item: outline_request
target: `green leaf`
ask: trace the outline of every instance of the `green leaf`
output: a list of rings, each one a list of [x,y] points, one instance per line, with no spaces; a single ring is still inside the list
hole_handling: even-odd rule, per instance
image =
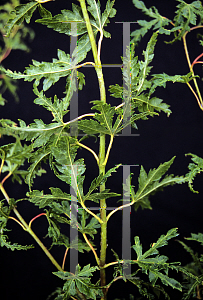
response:
[[[160,112],[162,111],[166,113],[168,117],[171,113],[171,110],[168,108],[171,107],[167,104],[162,102],[164,101],[163,100],[156,97],[149,99],[148,95],[141,94],[143,95],[133,97],[134,105],[134,106],[138,108],[139,112],[145,112],[148,110],[149,112],[153,112],[157,111]]]
[[[32,245],[25,245],[27,246],[16,244],[18,243],[12,243],[9,241],[8,240],[8,236],[3,234],[0,234],[0,245],[1,247],[5,246],[8,249],[13,250],[11,251],[18,250],[26,250],[34,248],[34,246]]]
[[[190,31],[190,24],[193,26],[197,25],[197,17],[201,17],[200,18],[202,22],[203,16],[203,9],[202,5],[200,1],[193,1],[193,2],[189,4],[182,0],[179,0],[177,1],[181,3],[177,5],[176,17],[175,15],[174,19],[175,27],[180,26],[181,26],[181,30],[179,30],[179,32],[175,37],[170,43],[172,43],[179,39],[180,40],[183,35],[184,35],[186,31]]]
[[[89,135],[102,134],[109,134],[108,128],[107,130],[106,127],[99,123],[95,120],[91,119],[90,120],[84,119],[86,120],[82,120],[78,121],[78,129],[83,131],[84,133]]]
[[[157,241],[156,243],[153,243],[150,249],[144,253],[142,253],[142,246],[140,243],[139,237],[134,237],[135,243],[132,247],[135,251],[137,255],[137,260],[132,262],[138,264],[142,268],[142,272],[148,274],[150,281],[154,287],[158,279],[160,279],[164,285],[168,286],[169,285],[174,288],[182,291],[182,287],[179,282],[172,278],[168,277],[168,273],[169,269],[173,269],[178,270],[177,263],[167,263],[168,258],[166,256],[160,255],[157,249],[164,246],[168,244],[168,240],[177,236],[177,228],[172,228],[174,229],[169,230],[166,235],[162,235]],[[155,257],[149,257],[153,255],[158,255]]]
[[[15,143],[8,144],[1,147],[0,148],[0,157],[4,163],[3,167],[2,168],[2,173],[8,172],[8,174],[12,175],[12,181],[16,180],[21,184],[28,172],[20,169],[24,164],[25,160],[29,158],[31,155],[32,147],[25,145],[23,147],[19,139],[18,140],[17,138]]]
[[[145,61],[140,61],[139,65],[140,67],[139,76],[139,80],[138,85],[136,89],[136,94],[139,95],[145,88],[145,80],[151,69],[151,67],[149,67],[149,65],[152,61],[154,56],[154,48],[156,44],[157,40],[157,33],[154,33],[151,38],[147,45],[147,47],[145,51],[143,51],[143,56],[144,54]]]
[[[168,24],[172,21],[160,15],[158,11],[154,6],[148,9],[145,5],[143,1],[135,0],[133,0],[133,3],[137,9],[144,11],[142,12],[151,18],[153,19],[150,21],[142,20],[138,20],[137,22],[141,27],[141,28],[134,31],[131,35],[133,36],[133,40],[132,41],[136,43],[140,41],[143,36],[151,29],[155,30],[159,30],[160,33],[171,34],[170,30],[166,29],[165,26],[170,25]]]
[[[50,150],[44,149],[42,148],[41,150],[41,148],[35,152],[30,158],[29,161],[31,164],[29,168],[28,169],[28,173],[26,177],[25,182],[28,184],[30,191],[32,186],[34,181],[33,181],[36,176],[40,176],[44,173],[46,173],[46,172],[41,166],[42,162],[45,162],[48,158],[50,154]]]
[[[181,184],[187,181],[186,180],[183,176],[178,177],[178,176],[174,177],[173,175],[169,175],[165,176],[162,180],[163,175],[167,172],[173,162],[175,158],[174,156],[171,160],[160,165],[157,169],[153,169],[149,171],[148,175],[143,167],[144,166],[141,166],[139,178],[138,177],[139,186],[137,191],[135,195],[133,189],[132,192],[132,198],[133,198],[135,202],[134,207],[136,211],[140,205],[142,208],[146,208],[151,209],[151,206],[149,200],[149,196],[154,194],[156,192],[161,190],[168,185]]]
[[[115,134],[115,131],[112,126],[113,119],[115,112],[115,107],[112,107],[111,105],[98,100],[95,100],[91,102],[95,105],[91,108],[97,110],[101,113],[96,113],[94,117],[98,122],[99,120],[100,125],[105,127],[109,135],[111,135]]]
[[[70,57],[70,55],[65,53],[64,51],[58,50],[58,59],[53,59],[53,63],[47,62],[40,62],[33,60],[33,65],[31,65],[25,69],[24,73],[17,72],[13,72],[10,70],[5,70],[2,66],[0,69],[1,70],[8,76],[14,79],[24,79],[24,81],[28,81],[30,82],[34,80],[36,81],[34,83],[37,87],[39,84],[41,79],[44,78],[43,83],[43,90],[46,91],[53,85],[57,82],[58,82],[61,77],[69,77],[72,69],[73,69],[76,63],[74,56],[71,62]]]
[[[33,1],[26,4],[22,4],[16,7],[14,11],[10,13],[10,18],[7,23],[6,27],[7,37],[9,36],[11,32],[15,25],[21,25],[24,20],[28,23],[29,23],[32,16],[34,12],[39,4],[35,1]]]
[[[81,209],[81,225],[79,226],[79,230],[82,234],[84,233],[90,235],[94,240],[94,235],[97,234],[97,229],[101,227],[97,219],[94,217],[91,218],[89,223],[87,225],[86,222],[87,218],[88,220],[89,215],[82,207]],[[98,215],[99,217],[99,214]]]
[[[9,231],[11,230],[6,229],[7,221],[12,210],[14,205],[15,205],[15,201],[14,199],[10,199],[9,207],[4,205],[4,201],[0,201],[0,246],[3,247],[5,246],[8,249],[13,250],[11,251],[18,250],[27,250],[35,247],[32,245],[25,245],[27,246],[20,245],[16,243],[12,243],[8,240],[8,236],[4,233]]]
[[[191,240],[199,242],[203,247],[203,233],[199,233],[197,234],[191,233],[191,237],[190,238],[186,238],[187,240]]]
[[[46,9],[40,4],[39,3],[38,8],[39,12],[41,17],[44,18],[51,18],[52,16],[51,12]]]
[[[168,240],[174,238],[179,235],[177,232],[177,228],[173,228],[169,230],[166,235],[161,235],[159,239],[158,239],[156,243],[153,243],[151,248],[142,255],[141,259],[144,259],[151,255],[157,254],[159,253],[157,249],[158,248],[162,247],[168,244]]]
[[[89,5],[87,8],[91,15],[94,19],[94,21],[92,20],[91,24],[93,25],[91,26],[97,27],[95,28],[99,31],[102,31],[101,17],[100,2],[95,0],[87,0],[87,2]]]
[[[90,267],[90,264],[85,266],[81,269],[82,268],[78,265],[76,268],[76,270],[75,274],[73,274],[69,272],[60,272],[62,271],[54,272],[53,274],[66,281],[63,288],[66,297],[74,296],[77,294],[76,289],[77,288],[82,294],[91,299],[92,299],[96,300],[96,296],[98,295],[102,295],[102,291],[99,291],[99,286],[97,289],[97,285],[92,285],[90,282],[91,277],[93,276],[93,272],[100,269],[96,266],[97,267]]]
[[[71,201],[71,195],[64,192],[61,189],[52,187],[50,188],[51,194],[46,194],[45,195],[43,191],[34,190],[26,194],[29,198],[29,201],[33,203],[41,208],[48,206],[50,207],[57,213],[63,214],[70,215],[70,210],[69,203],[66,201]]]
[[[45,25],[49,28],[51,28],[56,31],[60,33],[63,33],[69,35],[73,35],[74,33],[71,29],[71,22],[76,22],[77,24],[77,31],[76,35],[80,35],[86,33],[87,31],[85,23],[83,18],[82,13],[80,6],[76,5],[77,4],[72,3],[72,11],[68,10],[63,10],[62,9],[61,14],[55,15],[53,18],[52,16],[48,17],[44,17],[41,19],[36,20],[36,22]]]
[[[203,159],[199,157],[196,155],[190,153],[185,155],[187,156],[189,155],[193,157],[191,158],[194,163],[190,163],[188,166],[189,171],[186,175],[188,181],[188,185],[191,191],[195,193],[198,193],[198,191],[195,191],[193,188],[193,181],[197,174],[200,174],[203,170]]]
[[[54,173],[58,176],[57,177],[71,186],[75,192],[75,193],[78,197],[79,202],[82,201],[83,197],[83,184],[84,178],[83,174],[85,170],[84,160],[82,159],[75,160],[75,159],[77,152],[78,147],[80,147],[75,144],[76,139],[66,136],[64,136],[59,139],[57,146],[51,148],[52,155],[53,155],[56,162],[54,164],[57,169],[60,173]]]
[[[153,94],[157,86],[161,86],[165,88],[166,86],[166,82],[174,82],[172,83],[178,82],[183,83],[187,83],[193,79],[194,77],[192,73],[191,72],[186,75],[186,76],[181,75],[177,75],[171,76],[164,73],[162,74],[152,74],[152,80],[151,78],[152,83],[152,87],[150,89],[150,95]]]
[[[116,13],[116,9],[114,8],[113,7],[113,6],[115,2],[115,0],[112,1],[108,0],[106,4],[106,6],[105,10],[102,14],[101,20],[101,24],[102,28],[104,28],[104,26],[106,26],[109,22],[110,24],[109,18],[113,18],[114,17]],[[103,32],[105,37],[111,37],[110,33],[107,32],[103,29]]]
[[[54,97],[54,101],[52,103],[52,98],[48,98],[44,95],[43,91],[40,92],[38,91],[36,86],[34,86],[34,93],[39,97],[34,100],[34,103],[42,106],[52,113],[53,117],[54,117],[52,121],[55,122],[57,122],[63,124],[63,116],[68,112],[67,109],[67,105],[70,105],[65,100],[61,100],[61,102],[57,97],[57,96]]]
[[[16,123],[12,121],[4,119],[1,119],[0,122],[1,127],[0,128],[0,133],[4,135],[10,135],[15,137],[17,136],[22,140],[31,141],[33,142],[32,146],[33,148],[43,146],[47,143],[52,139],[52,143],[56,143],[62,133],[63,129],[66,125],[65,124],[57,123],[51,123],[46,125],[42,120],[36,119],[35,118],[34,122],[27,126],[25,122],[21,120],[19,120],[19,126],[16,126]]]
[[[137,109],[139,113],[144,113],[140,118],[147,119],[147,114],[152,115],[157,111],[159,112],[163,111],[169,116],[171,112],[168,105],[164,103],[162,99],[155,97],[150,98],[153,93],[158,86],[164,86],[165,82],[168,81],[169,77],[160,74],[156,75],[152,75],[153,77],[149,79],[150,72],[152,67],[148,65],[152,62],[154,55],[154,49],[156,44],[157,38],[157,33],[154,33],[148,43],[145,51],[143,51],[144,61],[138,61],[138,57],[133,56],[135,53],[133,44],[130,49],[129,46],[126,51],[126,57],[123,58],[124,67],[123,68],[123,77],[126,85],[126,89],[122,87],[117,84],[113,86],[112,84],[109,89],[111,96],[118,98],[123,98],[125,102],[125,106],[123,110],[123,119],[125,118],[125,114],[129,111],[128,107],[130,106],[131,112],[131,122],[133,122],[133,117],[135,120],[139,119],[139,115],[136,113]],[[181,77],[181,82],[185,82],[185,78]],[[175,78],[169,78],[172,80]]]

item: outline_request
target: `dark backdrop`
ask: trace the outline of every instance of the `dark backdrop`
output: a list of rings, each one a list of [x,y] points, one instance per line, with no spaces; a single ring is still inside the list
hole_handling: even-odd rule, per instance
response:
[[[159,88],[156,95],[170,105],[172,113],[169,118],[162,112],[159,117],[151,118],[147,121],[141,121],[137,122],[139,136],[117,137],[110,155],[110,162],[107,167],[109,168],[119,163],[137,165],[143,165],[147,171],[170,159],[175,155],[176,159],[169,172],[180,175],[187,173],[187,166],[190,160],[184,156],[189,152],[202,156],[203,146],[201,133],[203,125],[202,117],[203,113],[199,108],[194,97],[186,85],[177,83],[169,83],[166,88]],[[181,239],[193,233],[203,232],[202,219],[202,200],[203,190],[201,182],[202,178],[200,174],[195,181],[194,187],[201,193],[193,194],[186,185],[169,187],[151,198],[153,210],[140,210],[131,212],[131,230],[132,244],[135,235],[139,235],[145,251],[162,234],[174,227],[178,227]],[[12,252],[4,248],[0,248],[0,265],[1,275],[0,288],[4,300],[18,299],[25,300],[44,300],[58,286],[62,286],[62,282],[51,273],[56,271],[37,244],[34,250]],[[53,31],[35,22],[39,15],[35,12],[30,24],[36,34],[34,41],[30,44],[31,52],[13,51],[4,62],[4,67],[20,71],[30,64],[32,59],[40,61],[51,61],[57,54],[57,48],[69,53],[70,45],[69,37]],[[130,0],[124,1],[116,0],[115,6],[117,13],[108,28],[112,35],[112,39],[104,39],[102,46],[102,64],[121,64],[122,49],[122,25],[114,22],[136,21],[145,17],[136,9]],[[32,89],[32,83],[26,83],[19,81],[19,93],[20,102],[16,103],[8,96],[9,102],[1,108],[0,117],[13,120],[22,119],[30,123],[36,118],[42,118],[45,123],[51,121],[51,115],[44,109],[33,104],[34,96]],[[170,75],[185,74],[189,72],[181,41],[169,46],[164,43],[165,37],[159,36],[157,45],[155,49],[155,57],[152,64],[154,73],[160,73],[164,72]],[[86,76],[86,84],[83,90],[79,95],[79,114],[83,112],[89,112],[89,101],[98,99],[98,93],[96,77],[93,69],[87,68],[83,70]],[[112,248],[122,257],[121,246],[122,239],[121,230],[122,213],[118,212],[109,220],[108,243],[108,263],[113,259],[110,249]],[[171,241],[168,247],[161,249],[161,253],[170,256],[170,261],[177,261],[188,262],[190,258],[176,241]],[[34,188],[48,192],[50,186],[59,186],[66,191],[66,186],[62,183],[48,171],[47,175],[37,179]],[[17,225],[10,221],[9,225],[12,230],[9,234],[11,241],[23,244],[35,244],[31,238]],[[109,291],[109,299],[120,298],[131,293],[136,295],[136,288],[125,285],[120,280]],[[157,0],[153,2],[162,15],[171,18],[177,1]],[[105,68],[104,73],[106,86],[117,83],[122,84],[122,74],[118,68]],[[90,154],[81,150],[80,156],[84,155],[87,166],[86,177],[86,186],[97,174],[94,161]],[[54,14],[60,13],[61,9],[71,9],[71,2],[78,4],[78,1],[57,0],[44,5]],[[5,186],[10,197],[19,198],[24,197],[28,187],[6,182]],[[50,242],[42,238],[46,235],[47,221],[43,217],[33,222],[33,229],[48,247]],[[40,211],[31,204],[20,203],[18,209],[27,222]],[[197,41],[194,31],[187,37],[192,61],[202,50]],[[122,169],[111,180],[109,184],[113,191],[122,192]],[[50,96],[56,94],[62,98],[65,81],[61,80],[46,94]],[[142,60],[142,53],[151,35],[147,35],[139,44],[135,52]],[[95,263],[92,253],[78,257],[82,264]],[[53,247],[52,252],[58,261],[62,263],[64,249]],[[133,184],[137,186],[137,177],[139,173],[139,167],[135,167],[131,169],[134,174]],[[194,68],[201,78],[203,68],[199,65]],[[107,100],[114,104],[119,103],[115,98],[110,98],[108,93]],[[97,149],[94,139],[90,139],[88,143]],[[144,4],[148,7],[152,5],[152,1],[146,0]],[[108,205],[113,206],[115,202],[109,200]],[[131,30],[135,29],[137,25],[132,23]],[[66,267],[68,271],[69,260],[68,258]],[[176,299],[180,299],[180,294],[177,294]],[[202,82],[199,78],[200,88]]]

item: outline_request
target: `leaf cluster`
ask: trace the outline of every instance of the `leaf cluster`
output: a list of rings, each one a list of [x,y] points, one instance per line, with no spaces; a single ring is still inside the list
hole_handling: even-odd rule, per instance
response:
[[[137,0],[132,0],[136,8],[142,10],[143,13],[151,19],[150,21],[144,20],[138,20],[137,22],[141,28],[136,30],[132,33],[133,39],[135,43],[139,42],[142,37],[150,30],[156,31],[162,34],[169,35],[173,34],[174,38],[169,42],[172,43],[181,39],[185,33],[190,31],[192,27],[202,24],[203,20],[203,9],[201,1],[194,1],[190,3],[186,3],[185,1],[181,0],[177,0],[178,4],[177,5],[177,10],[175,11],[175,15],[173,20],[168,19],[166,16],[162,16],[154,6],[150,8],[146,7],[143,1]]]
[[[16,26],[13,27],[13,31],[11,35],[6,37],[6,30],[7,23],[13,11],[15,6],[19,4],[19,0],[12,0],[0,6],[0,64],[9,55],[12,50],[20,50],[28,52],[30,50],[26,43],[26,40],[32,41],[34,38],[34,31],[26,25]],[[0,105],[5,105],[6,101],[3,95],[7,91],[13,96],[16,101],[19,100],[17,92],[17,86],[16,81],[9,77],[1,70],[0,79]]]
[[[183,288],[183,300],[191,299],[201,297],[203,294],[202,279],[203,281],[203,254],[201,254],[195,253],[195,251],[183,241],[178,241],[183,247],[190,255],[192,259],[192,261],[186,265],[184,267],[183,275],[183,284],[182,282]],[[198,242],[202,247],[203,244],[203,234],[201,233],[196,234],[192,233],[191,232],[191,237],[187,238],[185,238],[186,240]]]
[[[173,174],[167,175],[165,175],[168,170],[173,162],[175,158],[174,156],[172,159],[167,162],[160,164],[158,168],[153,168],[155,169],[150,170],[148,175],[143,166],[141,166],[140,171],[140,173],[138,179],[138,188],[136,193],[134,189],[134,186],[130,185],[131,204],[133,204],[136,211],[140,207],[143,209],[152,209],[151,206],[149,199],[149,196],[154,195],[157,191],[162,191],[164,187],[166,187],[170,185],[179,184],[185,183],[188,180],[183,176],[174,176]],[[127,183],[124,186],[124,191],[128,193],[129,193],[128,190],[129,182],[125,182]],[[130,177],[126,180],[129,181]]]
[[[177,228],[172,228],[174,229],[169,230],[166,235],[162,235],[157,241],[157,242],[152,244],[151,248],[144,253],[142,251],[142,246],[140,243],[139,237],[134,238],[135,245],[131,246],[135,251],[137,255],[137,259],[134,263],[138,264],[141,269],[143,273],[148,274],[149,280],[152,284],[152,285],[156,285],[157,280],[160,279],[164,285],[168,285],[172,287],[181,291],[182,290],[181,286],[179,282],[172,278],[168,277],[168,273],[169,269],[178,270],[176,262],[171,264],[167,262],[168,258],[165,256],[159,254],[158,248],[162,247],[166,245],[170,239],[175,237],[178,235]],[[155,257],[150,257],[155,255]]]

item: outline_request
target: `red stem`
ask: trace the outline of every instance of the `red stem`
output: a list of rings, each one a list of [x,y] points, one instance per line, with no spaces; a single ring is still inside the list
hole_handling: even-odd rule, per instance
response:
[[[0,60],[0,63],[10,54],[11,50],[11,48],[8,48],[3,55]]]
[[[2,186],[6,180],[10,177],[12,173],[10,171],[3,179],[1,182]]]
[[[198,59],[203,56],[203,53],[201,53],[193,62],[191,66],[192,68],[194,64],[198,63],[202,63],[203,62],[198,62]]]
[[[46,213],[42,213],[36,216],[32,219],[31,220],[29,223],[29,227],[31,227],[31,223],[36,219],[43,215],[47,216],[46,215]]]
[[[62,266],[63,271],[64,270],[65,262],[69,248],[66,248],[66,250],[64,256]]]

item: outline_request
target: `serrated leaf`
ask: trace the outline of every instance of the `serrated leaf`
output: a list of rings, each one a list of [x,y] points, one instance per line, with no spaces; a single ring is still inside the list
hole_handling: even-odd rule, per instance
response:
[[[56,160],[55,166],[60,173],[56,174],[58,178],[67,183],[72,187],[78,197],[79,202],[82,201],[83,197],[83,184],[84,178],[83,174],[85,170],[84,160],[82,159],[75,160],[76,154],[77,154],[77,150],[79,146],[75,144],[75,139],[67,136],[62,136],[58,141],[57,146],[53,147],[52,147],[51,151],[53,156],[54,156],[55,162]]]
[[[52,121],[55,122],[57,122],[63,124],[63,116],[68,112],[67,109],[67,102],[62,100],[60,101],[55,95],[54,100],[53,102],[52,99],[53,98],[48,98],[44,95],[43,91],[40,92],[38,91],[36,86],[34,86],[34,93],[39,97],[34,100],[34,103],[42,106],[52,113],[53,117],[54,117]]]
[[[86,119],[87,120],[82,120],[78,121],[78,129],[83,131],[85,133],[89,135],[100,134],[109,134],[109,132],[104,125],[103,127],[101,123],[100,125],[97,121],[92,119],[88,120]]]
[[[32,15],[36,9],[39,4],[35,1],[33,1],[26,4],[22,4],[20,5],[15,8],[15,11],[11,12],[10,17],[10,18],[7,23],[6,27],[7,37],[9,36],[11,32],[15,25],[21,25],[24,20],[28,23],[29,23],[32,16]]]
[[[191,237],[185,239],[190,240],[196,241],[199,242],[202,246],[203,244],[203,233],[199,233],[197,234],[191,233]]]
[[[143,91],[145,79],[149,73],[151,67],[148,67],[148,66],[151,62],[153,60],[154,54],[154,48],[156,44],[157,40],[157,33],[154,33],[151,38],[147,45],[147,47],[145,51],[143,51],[143,53],[145,60],[143,63],[141,60],[140,65],[139,80],[138,85],[136,89],[136,93],[137,95],[141,93]]]
[[[153,280],[154,280],[154,277],[157,278],[161,279],[162,283],[167,286],[169,285],[170,286],[174,289],[176,289],[180,291],[182,291],[182,286],[178,281],[173,278],[171,278],[164,274],[160,272],[158,272],[155,270],[149,272],[153,273],[153,278],[151,275],[150,279]]]
[[[12,181],[16,180],[17,181],[21,184],[28,172],[25,170],[20,169],[24,164],[24,163],[27,158],[28,160],[31,155],[32,147],[26,145],[22,146],[21,142],[17,139],[15,143],[5,145],[1,147],[0,148],[0,157],[4,163],[1,170],[2,173],[7,172],[11,176],[12,174]]]
[[[159,239],[158,239],[156,243],[153,243],[152,247],[142,255],[141,259],[144,259],[151,255],[158,254],[158,252],[157,248],[163,247],[164,246],[168,244],[168,240],[169,240],[179,235],[177,232],[177,228],[173,228],[169,230],[166,235],[161,235]]]
[[[168,240],[177,236],[177,228],[172,228],[174,229],[169,230],[166,235],[162,235],[157,241],[156,243],[153,243],[150,249],[144,253],[142,253],[142,246],[140,243],[139,237],[134,237],[135,243],[132,247],[136,252],[137,256],[137,260],[133,261],[133,263],[137,263],[142,269],[142,273],[148,274],[149,279],[153,286],[155,285],[158,279],[160,279],[164,285],[168,286],[169,285],[172,287],[181,291],[182,287],[179,282],[172,278],[168,277],[168,270],[171,269],[178,270],[177,263],[170,263],[172,264],[167,263],[168,257],[163,255],[159,255],[159,251],[157,249],[164,246],[168,244]],[[149,257],[155,255],[155,257]]]
[[[156,88],[156,87],[161,86],[165,88],[166,86],[166,82],[174,82],[172,83],[178,82],[183,83],[187,83],[193,79],[194,77],[192,73],[191,72],[186,75],[177,75],[171,76],[164,73],[162,74],[152,74],[152,80],[151,78],[152,84],[149,94],[153,94]]]
[[[147,94],[147,96],[143,94],[142,95],[133,97],[134,105],[138,108],[139,112],[147,112],[145,111],[153,112],[157,111],[159,112],[163,111],[164,112],[169,116],[171,114],[171,110],[168,108],[171,107],[167,104],[162,102],[164,100],[154,97],[150,99],[149,98]]]
[[[71,201],[71,195],[64,192],[62,192],[62,190],[58,188],[52,188],[51,186],[50,191],[51,189],[51,194],[46,194],[45,195],[43,191],[34,190],[26,194],[29,198],[29,201],[33,203],[41,208],[43,208],[47,206],[51,207],[56,212],[70,215],[70,207],[68,202],[66,201]]]
[[[33,142],[32,146],[33,148],[38,147],[44,146],[47,143],[52,139],[53,145],[55,141],[56,142],[62,133],[63,129],[66,125],[65,124],[57,123],[44,124],[43,120],[35,119],[34,122],[27,126],[25,122],[21,120],[19,120],[19,126],[16,126],[16,123],[12,121],[4,119],[1,119],[0,122],[1,127],[0,128],[0,133],[4,135],[18,136],[21,140],[31,141]]]
[[[194,163],[190,163],[188,166],[189,172],[185,175],[188,181],[188,185],[191,191],[195,193],[198,193],[198,191],[195,191],[193,188],[193,181],[197,174],[200,174],[203,170],[203,159],[200,157],[196,155],[190,153],[185,155],[187,155],[193,156],[191,158]]]
[[[28,173],[26,177],[25,182],[28,184],[30,191],[33,184],[33,181],[36,176],[40,176],[44,173],[46,173],[46,171],[45,170],[41,168],[41,163],[47,160],[49,155],[50,155],[50,150],[47,150],[46,148],[44,149],[40,149],[33,154],[30,158],[29,161],[31,164],[29,168],[28,169]]]
[[[78,290],[88,298],[96,300],[96,295],[102,295],[102,293],[97,286],[98,285],[93,285],[90,283],[90,279],[94,272],[100,268],[96,267],[90,267],[90,265],[85,266],[81,269],[82,268],[78,265],[76,268],[76,270],[75,274],[74,274],[67,272],[62,272],[60,271],[52,273],[65,281],[66,279],[66,283],[64,285],[63,289],[65,292],[66,297],[76,295],[76,288],[77,286]]]
[[[86,220],[88,219],[89,215],[84,209],[82,209],[81,216],[81,224],[79,226],[79,230],[82,234],[86,234],[90,235],[94,240],[94,235],[97,234],[97,229],[101,227],[97,219],[94,217],[91,218],[88,224],[85,223],[87,223]],[[99,214],[98,215],[99,217]]]
[[[82,14],[81,8],[77,5],[73,3],[72,4],[72,11],[68,10],[63,10],[62,9],[61,14],[56,15],[53,17],[48,17],[36,20],[36,22],[45,25],[49,28],[51,28],[56,31],[60,33],[65,33],[63,34],[71,35],[75,33],[71,30],[71,22],[76,22],[77,24],[77,31],[76,35],[80,35],[86,33],[87,31],[85,23]]]
[[[101,113],[96,113],[94,117],[98,122],[99,120],[100,125],[105,127],[109,135],[111,135],[115,134],[113,127],[112,128],[113,117],[115,113],[115,107],[112,107],[111,105],[98,100],[92,101],[93,105],[94,104],[92,108],[91,109],[97,110]]]
[[[189,4],[182,0],[176,0],[181,3],[177,5],[177,8],[176,15],[174,18],[175,27],[180,26],[181,26],[181,28],[178,33],[175,37],[170,43],[172,43],[180,39],[184,35],[186,31],[190,31],[190,23],[193,27],[194,26],[197,24],[197,17],[200,17],[201,21],[203,17],[203,9],[202,5],[200,1],[193,1],[193,2]]]
[[[151,208],[149,200],[149,196],[151,193],[151,195],[169,185],[180,184],[186,182],[186,178],[182,176],[178,177],[178,176],[174,177],[173,175],[169,175],[165,176],[162,180],[163,175],[167,172],[173,162],[175,158],[174,156],[171,160],[162,164],[156,169],[154,169],[150,170],[148,174],[146,172],[142,166],[141,166],[139,178],[138,179],[139,185],[137,193],[133,196],[135,202],[134,207],[136,211],[140,205],[143,208]],[[134,191],[132,191],[133,195]]]
[[[6,235],[0,234],[0,245],[1,247],[5,246],[8,249],[13,250],[11,251],[18,250],[26,250],[34,248],[34,246],[32,245],[25,245],[27,246],[16,244],[18,243],[12,243],[9,241],[8,240],[8,236]]]
[[[43,90],[46,91],[53,85],[57,82],[58,82],[61,77],[69,77],[71,73],[71,71],[75,66],[77,58],[73,57],[72,56],[72,60],[70,60],[70,55],[65,53],[64,51],[58,50],[58,59],[53,59],[53,62],[40,62],[33,60],[33,65],[31,65],[25,69],[24,73],[17,72],[13,72],[10,70],[6,70],[2,67],[0,67],[1,72],[2,71],[8,76],[14,79],[24,79],[24,81],[28,81],[30,82],[34,80],[35,80],[34,84],[36,87],[40,84],[40,80],[43,79]]]
[[[94,19],[95,20],[91,22],[93,26],[95,26],[99,32],[100,31],[102,30],[101,19],[101,17],[100,2],[95,0],[87,0],[87,2],[89,5],[87,8],[91,15]]]
[[[102,14],[101,22],[102,26],[102,28],[108,24],[109,22],[109,18],[113,18],[114,17],[116,13],[116,9],[113,8],[113,6],[115,2],[115,0],[112,1],[108,0],[106,4],[106,6],[105,10]]]
[[[131,35],[134,37],[132,41],[136,43],[140,41],[141,39],[150,29],[159,30],[160,33],[170,34],[170,32],[167,27],[167,29],[165,29],[165,26],[170,25],[168,24],[172,21],[160,15],[158,11],[154,6],[148,9],[145,5],[143,1],[135,0],[133,0],[133,4],[134,4],[136,8],[142,10],[144,14],[145,14],[151,18],[153,19],[150,21],[143,20],[139,20],[137,21],[141,28],[134,31]]]

